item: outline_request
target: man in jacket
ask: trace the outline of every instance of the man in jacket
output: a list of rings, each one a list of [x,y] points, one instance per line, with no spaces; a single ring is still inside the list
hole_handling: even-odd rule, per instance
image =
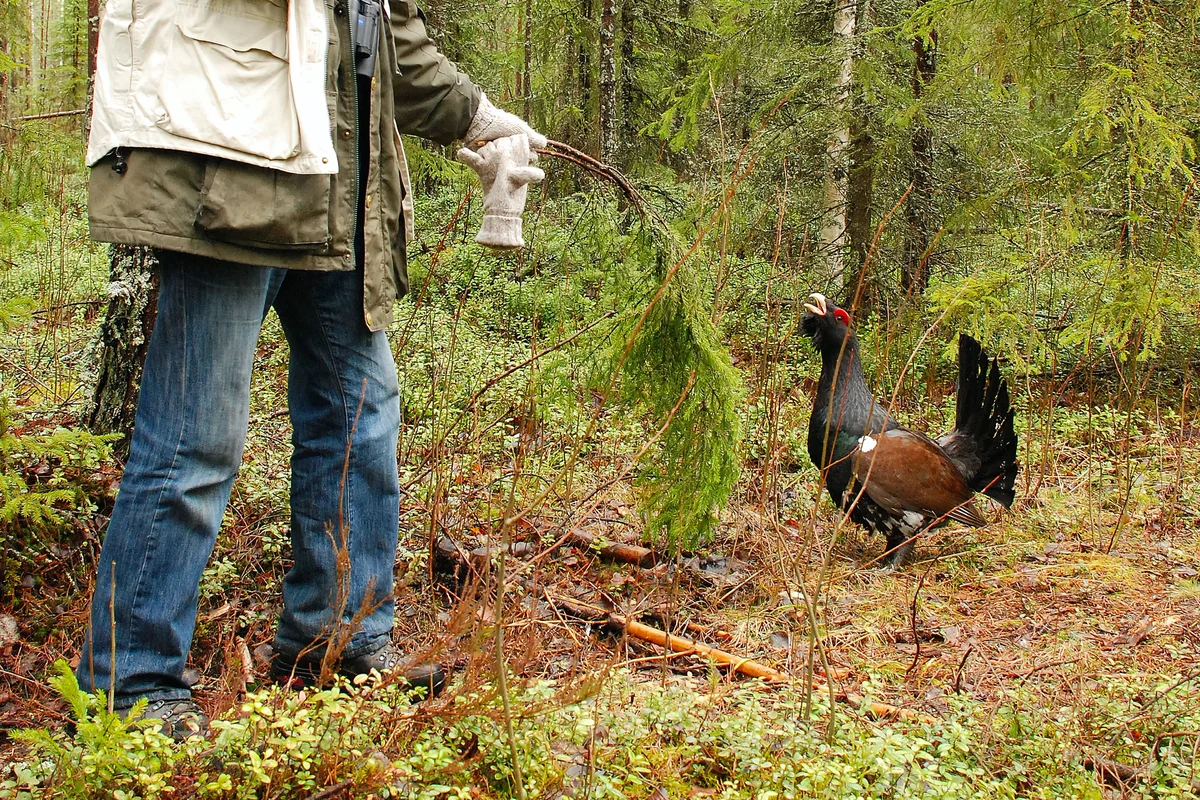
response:
[[[311,681],[319,674],[326,641],[345,645],[332,666],[347,675],[399,668],[410,682],[436,692],[445,680],[437,666],[407,664],[391,640],[393,567],[398,531],[397,447],[399,415],[397,377],[385,330],[393,318],[393,302],[406,291],[405,248],[411,201],[399,133],[413,134],[446,144],[460,138],[474,144],[524,132],[535,147],[546,140],[515,116],[500,110],[431,43],[413,0],[142,0],[107,0],[102,17],[88,162],[92,168],[89,199],[90,232],[97,240],[154,247],[161,265],[157,318],[147,355],[131,451],[99,560],[91,619],[76,675],[84,689],[111,691],[117,710],[148,698],[147,714],[177,738],[203,731],[208,723],[182,677],[195,625],[199,585],[239,466],[249,415],[250,374],[261,320],[274,307],[291,349],[288,395],[293,434],[291,502],[293,565],[285,577],[272,672]]]

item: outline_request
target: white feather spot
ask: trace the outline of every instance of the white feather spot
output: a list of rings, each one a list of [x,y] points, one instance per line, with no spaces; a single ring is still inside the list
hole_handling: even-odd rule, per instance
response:
[[[864,436],[860,438],[860,450],[865,453],[869,452],[874,449],[878,442],[872,436]]]

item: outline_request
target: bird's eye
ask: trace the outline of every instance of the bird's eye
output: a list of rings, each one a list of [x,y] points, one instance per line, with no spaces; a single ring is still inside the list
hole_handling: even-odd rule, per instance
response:
[[[848,314],[844,309],[836,308],[833,314],[834,318],[843,324],[848,326],[850,323],[850,318]]]

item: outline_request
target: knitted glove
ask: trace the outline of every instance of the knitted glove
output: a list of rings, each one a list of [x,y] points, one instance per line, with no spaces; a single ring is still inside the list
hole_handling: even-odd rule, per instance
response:
[[[544,171],[530,165],[537,157],[526,134],[520,133],[490,141],[477,151],[463,148],[457,152],[458,159],[472,167],[479,175],[485,193],[483,202],[484,216],[476,241],[487,246],[502,248],[518,248],[524,245],[521,216],[526,202],[528,184],[544,180]]]
[[[523,133],[528,136],[530,145],[534,148],[543,148],[547,146],[547,138],[538,132],[517,116],[497,107],[483,93],[480,103],[465,135],[464,139],[468,146],[476,146],[478,142],[489,142],[496,139]]]

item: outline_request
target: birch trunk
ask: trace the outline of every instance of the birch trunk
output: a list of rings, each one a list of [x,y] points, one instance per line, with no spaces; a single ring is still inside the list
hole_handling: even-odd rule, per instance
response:
[[[847,111],[853,68],[853,48],[856,20],[856,0],[839,0],[839,5],[835,8],[833,22],[835,51],[839,60],[839,67],[834,84],[834,109],[836,122],[827,143],[824,188],[824,200],[825,216],[821,231],[821,251],[824,255],[831,289],[835,295],[840,295],[844,280],[845,262],[847,193],[849,171],[847,162],[850,133]]]
[[[618,156],[617,127],[617,91],[615,54],[615,33],[616,23],[615,0],[601,0],[601,15],[599,33],[599,95],[600,159],[607,163],[613,163]]]
[[[156,314],[158,287],[156,260],[148,248],[113,245],[110,265],[109,302],[98,335],[97,379],[93,397],[93,406],[88,418],[88,426],[95,433],[121,432],[125,438],[114,448],[123,459],[127,455],[132,434],[145,355]]]
[[[578,144],[583,149],[588,150],[593,138],[591,119],[593,78],[592,69],[592,26],[594,9],[593,0],[580,0],[580,13],[584,24],[578,40],[577,56],[579,103],[583,125]]]

